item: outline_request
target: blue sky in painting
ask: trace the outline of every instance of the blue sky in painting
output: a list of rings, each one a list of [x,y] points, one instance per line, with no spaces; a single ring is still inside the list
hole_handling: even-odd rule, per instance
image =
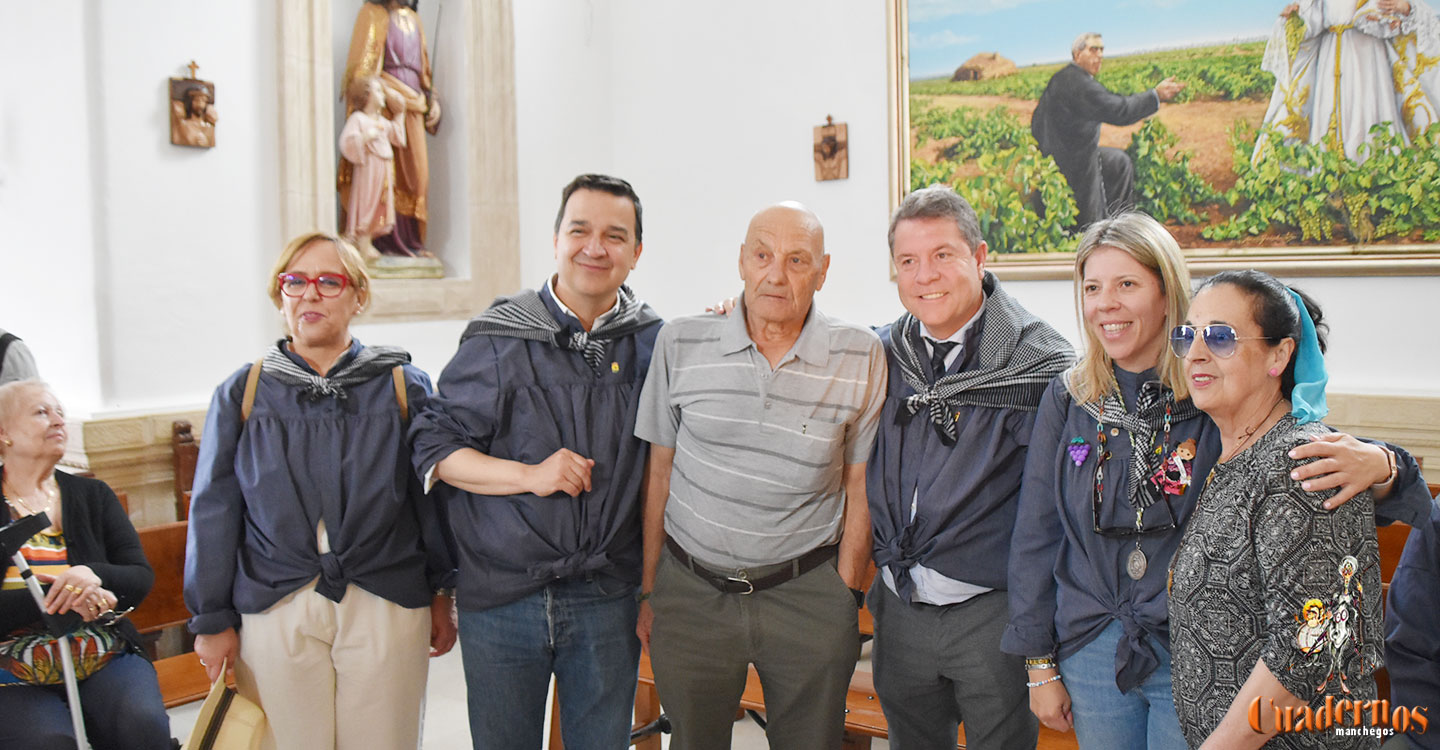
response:
[[[1107,56],[1138,51],[1263,38],[1267,36],[1285,1],[1260,0],[908,0],[910,73],[911,80],[946,76],[976,53],[995,51],[1021,65],[1068,61],[1070,43],[1082,31],[1095,31],[1104,34]]]

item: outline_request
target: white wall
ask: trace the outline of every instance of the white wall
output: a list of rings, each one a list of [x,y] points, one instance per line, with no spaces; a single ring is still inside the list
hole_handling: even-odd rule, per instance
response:
[[[0,84],[0,225],[5,228],[0,297],[0,325],[24,337],[73,412],[99,414],[191,408],[204,403],[215,384],[278,333],[278,318],[262,291],[263,277],[282,240],[278,230],[276,14],[274,3],[199,3],[165,0],[120,4],[56,0],[7,6],[15,33],[0,54],[8,69],[42,71],[48,86],[38,95],[31,77],[12,76]],[[834,262],[820,304],[836,315],[867,323],[888,322],[900,312],[886,266],[885,4],[872,0],[743,1],[722,7],[664,0],[515,0],[519,194],[524,284],[537,285],[552,269],[551,230],[560,187],[580,171],[605,171],[632,180],[646,204],[645,254],[631,282],[666,317],[697,312],[707,301],[739,291],[736,251],[751,213],[784,198],[804,201],[821,216]],[[1434,325],[1440,277],[1300,279],[1325,304],[1335,327],[1331,360],[1336,390],[1440,396],[1440,336]],[[195,150],[169,146],[165,81],[193,57],[217,87],[217,149]],[[365,342],[405,344],[435,376],[454,350],[463,321],[356,326]],[[849,125],[850,179],[823,183],[813,181],[812,130],[828,114]],[[1067,282],[1011,282],[1006,288],[1074,338],[1071,290]]]
[[[245,360],[275,331],[261,285],[277,232],[275,13],[271,4],[119,3],[71,2],[13,4],[7,69],[31,71],[32,75],[7,77],[0,100],[4,125],[0,204],[7,235],[5,294],[0,295],[0,320],[32,345],[43,376],[53,382],[73,413],[84,415],[195,406],[206,402],[215,383]],[[170,145],[167,78],[189,75],[184,65],[194,58],[201,78],[216,82],[217,148],[205,150]]]
[[[0,50],[0,67],[10,72],[31,71],[28,75],[0,76],[0,228],[0,326],[24,338],[46,378],[73,402],[96,403],[100,398],[100,361],[97,347],[94,196],[90,188],[94,159],[93,100],[99,89],[89,81],[89,30],[81,0],[59,0],[49,3],[18,3],[6,8],[9,27],[47,33],[12,33]]]
[[[741,287],[735,262],[748,220],[757,209],[788,198],[804,202],[821,217],[834,261],[819,304],[858,321],[878,322],[895,318],[901,309],[884,280],[887,175],[884,4],[868,0],[751,3],[728,9],[659,0],[516,3],[521,232],[526,283],[538,283],[552,270],[551,233],[560,189],[575,173],[605,170],[632,181],[645,206],[645,252],[630,283],[667,318],[702,311],[704,303],[737,293]],[[813,180],[813,127],[824,123],[827,114],[849,125],[850,179],[820,183]]]

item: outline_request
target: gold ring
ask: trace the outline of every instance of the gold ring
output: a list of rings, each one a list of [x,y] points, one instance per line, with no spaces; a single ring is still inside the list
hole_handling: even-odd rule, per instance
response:
[[[63,588],[67,591],[74,593],[79,593],[81,589],[77,587],[72,584],[65,584]]]

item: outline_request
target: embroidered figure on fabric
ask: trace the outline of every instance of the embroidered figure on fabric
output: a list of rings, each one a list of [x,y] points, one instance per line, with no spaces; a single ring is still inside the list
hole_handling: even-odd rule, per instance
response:
[[[1076,467],[1083,465],[1087,458],[1090,452],[1090,445],[1082,438],[1077,436],[1071,439],[1067,448],[1067,452]]]
[[[1313,598],[1306,601],[1302,610],[1302,617],[1298,618],[1302,623],[1296,635],[1295,643],[1301,652],[1307,654],[1313,654],[1327,646],[1329,642],[1328,632],[1331,614],[1322,600]]]
[[[1188,489],[1192,480],[1191,466],[1197,450],[1197,445],[1195,439],[1187,439],[1179,444],[1149,480],[1165,493],[1182,496]]]
[[[1325,678],[1316,688],[1316,693],[1324,691],[1332,679],[1337,680],[1344,694],[1351,692],[1345,680],[1343,670],[1347,659],[1352,655],[1360,656],[1357,640],[1360,635],[1352,621],[1359,611],[1364,590],[1357,577],[1359,566],[1356,556],[1345,556],[1337,567],[1340,583],[1338,594],[1328,605],[1320,599],[1308,599],[1303,606],[1301,615],[1295,619],[1302,623],[1296,635],[1295,645],[1303,654],[1328,657],[1330,664]]]
[[[1357,634],[1351,623],[1352,616],[1357,612],[1358,598],[1363,594],[1363,590],[1356,576],[1359,571],[1359,561],[1353,556],[1345,556],[1336,569],[1341,578],[1341,591],[1332,608],[1332,624],[1330,628],[1329,649],[1331,660],[1331,668],[1326,680],[1317,688],[1317,692],[1323,690],[1331,676],[1335,676],[1346,694],[1350,693],[1342,672],[1343,663],[1347,653],[1352,651],[1358,654],[1358,648],[1355,643]]]

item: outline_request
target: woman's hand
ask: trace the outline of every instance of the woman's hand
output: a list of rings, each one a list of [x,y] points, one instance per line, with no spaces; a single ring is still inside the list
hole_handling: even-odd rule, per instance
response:
[[[1037,687],[1029,688],[1030,708],[1044,726],[1056,731],[1067,732],[1073,730],[1073,722],[1071,700],[1067,690],[1059,679]],[[1059,671],[1055,668],[1036,670],[1027,670],[1027,681],[1040,681],[1056,676]]]
[[[88,566],[81,565],[72,567],[57,575],[35,574],[39,582],[51,584],[43,602],[46,613],[53,615],[75,612],[87,622],[94,620],[103,612],[113,608],[118,599],[113,593],[103,588],[99,577]]]
[[[1299,9],[1299,2],[1293,2],[1283,8],[1280,14],[1280,17],[1287,18],[1297,13]]]
[[[436,594],[430,606],[431,618],[430,653],[432,658],[441,656],[449,652],[456,643],[458,636],[457,614],[453,598],[445,594]]]
[[[1307,491],[1320,491],[1338,488],[1338,492],[1324,503],[1325,508],[1333,510],[1374,485],[1383,482],[1389,477],[1390,457],[1384,447],[1363,442],[1345,433],[1331,433],[1313,437],[1310,443],[1293,448],[1288,455],[1295,459],[1314,458],[1318,460],[1296,467],[1291,473],[1291,478],[1301,482],[1301,488]]]
[[[643,649],[648,655],[654,620],[654,614],[649,601],[642,601],[639,605],[636,629],[637,636],[641,643]]]
[[[728,298],[720,300],[713,305],[705,308],[705,312],[720,315],[727,315],[735,309],[739,298],[733,296]]]
[[[213,683],[218,677],[223,665],[226,669],[226,673],[232,674],[240,652],[240,640],[237,632],[233,627],[219,633],[206,635],[202,634],[195,636],[194,649],[207,673],[208,680]]]

